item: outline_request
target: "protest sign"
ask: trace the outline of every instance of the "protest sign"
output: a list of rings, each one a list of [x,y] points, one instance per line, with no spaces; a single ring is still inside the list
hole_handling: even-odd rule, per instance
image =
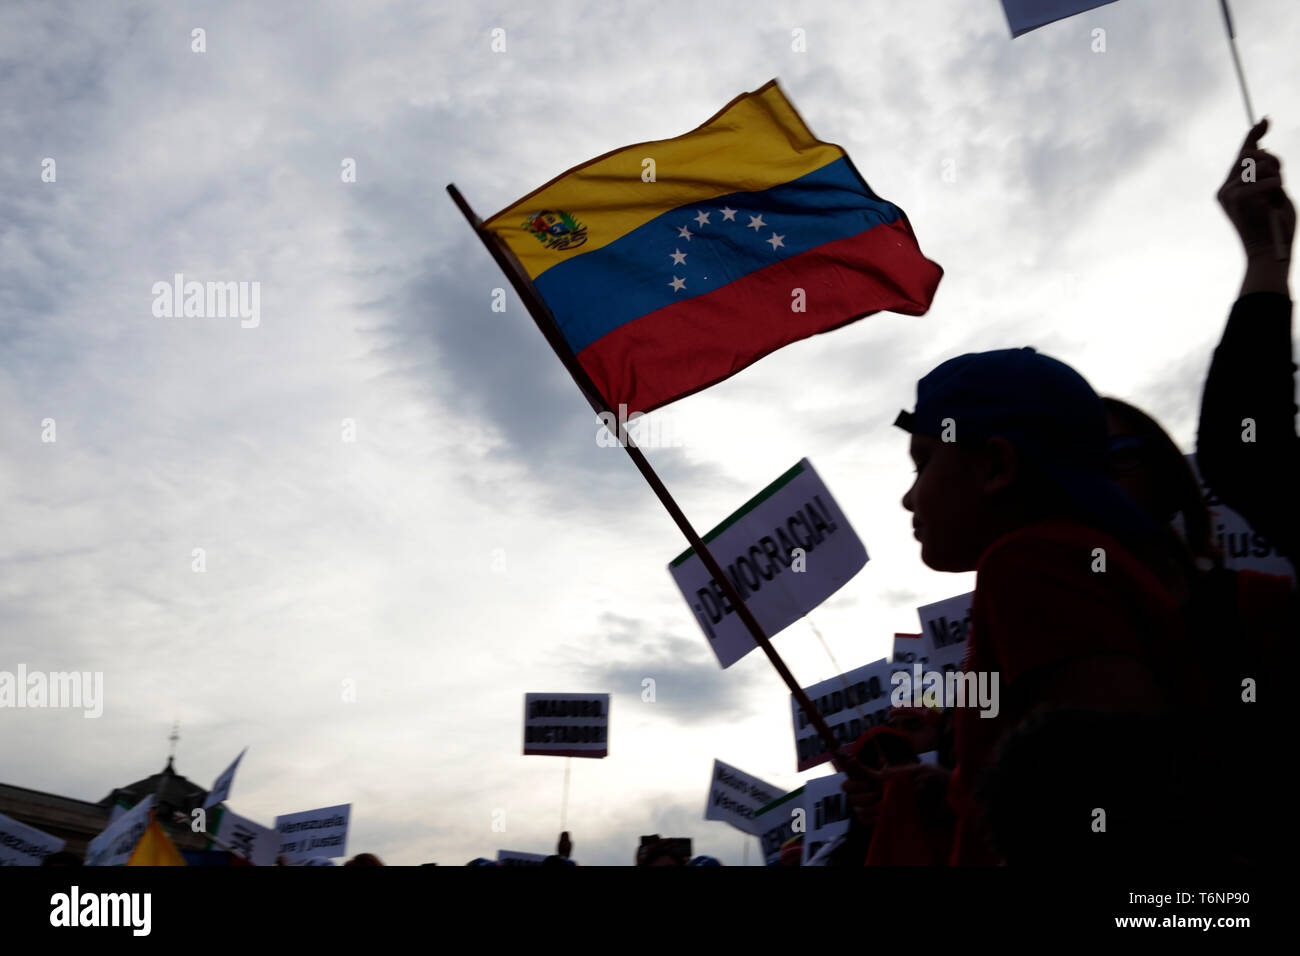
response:
[[[933,683],[933,697],[941,707],[953,706],[955,702],[947,699],[947,684],[943,675],[953,671],[961,671],[967,649],[973,596],[971,592],[917,608],[922,630],[919,635],[895,634],[893,661],[899,664],[920,665],[922,675],[932,673],[939,676]],[[908,706],[918,706],[920,696],[924,693],[919,674],[902,691],[909,701]]]
[[[768,637],[774,636],[834,594],[864,566],[868,558],[865,548],[806,457],[703,537],[703,541],[729,577]],[[669,572],[691,608],[721,666],[726,669],[758,645],[693,549],[688,549],[670,563]]]
[[[884,659],[808,687],[805,691],[842,745],[851,743],[867,730],[886,722],[890,708],[891,676],[895,670],[906,670],[907,664],[895,664]],[[803,771],[829,760],[830,755],[815,727],[791,694],[791,700],[797,756],[797,771]]]
[[[838,773],[807,781],[804,788],[803,803],[806,814],[806,832],[803,845],[802,865],[808,865],[810,860],[823,846],[848,831],[850,824],[850,807],[841,786],[847,778],[844,774]]]
[[[895,663],[911,663],[915,661],[925,661],[927,657],[927,646],[922,633],[902,633],[896,632],[894,636],[893,652],[890,659]]]
[[[88,844],[85,859],[85,866],[114,866],[125,865],[150,823],[150,813],[154,803],[154,795],[148,795],[134,807],[121,815]]]
[[[275,822],[275,830],[280,836],[279,853],[292,861],[318,856],[341,857],[346,855],[346,840],[350,815],[350,804],[278,816]]]
[[[215,812],[216,819],[212,834],[224,847],[237,852],[255,865],[262,866],[274,865],[282,842],[280,834],[276,830],[268,828],[232,812],[228,807],[220,807]]]
[[[524,755],[545,755],[596,758],[607,757],[610,694],[526,693],[525,698],[524,735]]]
[[[46,856],[63,849],[65,841],[4,815],[0,813],[0,866],[39,866]]]
[[[961,671],[967,650],[973,597],[972,592],[917,608],[922,629],[920,633],[895,633],[892,662],[897,665],[911,665],[898,668],[912,676],[898,691],[906,700],[901,706],[920,706],[927,687],[931,687],[930,698],[939,706],[953,706],[955,702],[947,699],[948,684],[944,677],[948,672]],[[936,675],[927,683],[925,675]],[[891,693],[892,702],[899,702]]]
[[[715,759],[711,779],[710,792],[704,818],[726,822],[748,834],[758,835],[759,826],[754,817],[754,811],[779,798],[783,794],[781,790]]]
[[[113,823],[120,817],[132,808],[124,799],[120,798],[113,804],[110,810],[109,825]]]
[[[518,851],[498,850],[497,863],[501,866],[535,866],[540,867],[547,857],[545,854],[541,854]]]
[[[821,844],[815,855],[811,856],[802,866],[832,866],[835,852],[847,841],[847,832]]]
[[[228,798],[233,782],[233,778],[240,762],[247,748],[244,748],[234,761],[217,779],[208,793],[203,804],[204,809],[210,808],[222,802]]]
[[[970,626],[973,591],[918,608],[923,635],[922,640],[926,649],[920,662],[926,665],[926,669],[944,673],[955,670],[960,672],[966,651]]]
[[[757,809],[754,815],[759,838],[766,865],[773,866],[779,863],[781,847],[798,833],[804,832],[805,827],[800,799],[806,788],[800,787]]]
[[[1196,455],[1185,456],[1195,475],[1210,512],[1210,532],[1212,541],[1222,550],[1225,568],[1233,571],[1246,570],[1290,577],[1295,582],[1290,563],[1265,536],[1255,531],[1241,515],[1224,504],[1202,478],[1196,463]]]

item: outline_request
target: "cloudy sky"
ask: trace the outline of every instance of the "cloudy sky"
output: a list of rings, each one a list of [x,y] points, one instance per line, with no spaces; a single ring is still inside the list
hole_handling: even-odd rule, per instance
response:
[[[0,711],[0,781],[91,800],[163,766],[172,720],[182,724],[176,768],[205,787],[247,745],[230,806],[268,825],[277,814],[351,802],[350,852],[372,851],[391,863],[458,863],[502,849],[550,852],[560,825],[564,760],[521,756],[522,694],[532,690],[612,693],[611,756],[573,763],[568,822],[581,863],[630,864],[640,833],[692,836],[697,850],[740,864],[748,838],[702,816],[714,757],[783,787],[798,786],[788,693],[759,653],[722,672],[665,568],[685,542],[620,449],[599,447],[592,413],[511,292],[505,313],[491,311],[492,290],[506,284],[444,192],[453,181],[484,218],[571,166],[616,147],[686,133],[738,94],[776,77],[819,138],[844,145],[875,191],[906,209],[925,252],[947,270],[930,313],[919,318],[882,314],[782,350],[720,385],[654,413],[683,443],[647,453],[698,528],[708,528],[799,459],[809,456],[866,543],[871,562],[811,619],[846,669],[887,655],[893,632],[917,629],[915,607],[969,590],[974,578],[925,569],[899,500],[912,480],[905,435],[889,426],[926,370],[960,352],[1031,344],[1076,366],[1099,388],[1148,408],[1190,452],[1201,382],[1241,276],[1236,238],[1213,200],[1247,126],[1215,0],[1124,0],[1012,41],[998,1],[509,3],[8,3],[0,11],[0,488],[0,669],[103,671],[106,702],[98,720],[67,710]],[[1285,158],[1300,155],[1300,10],[1287,0],[1234,0],[1240,44],[1257,109],[1275,119],[1265,145]],[[260,283],[260,320],[155,317],[153,286],[173,278]],[[836,673],[806,621],[775,640],[804,685]],[[643,678],[656,680],[656,701],[641,702]]]

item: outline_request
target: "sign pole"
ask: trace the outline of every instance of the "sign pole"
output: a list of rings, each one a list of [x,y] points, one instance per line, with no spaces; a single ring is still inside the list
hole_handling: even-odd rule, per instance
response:
[[[1235,31],[1227,0],[1219,0],[1227,33],[1235,70],[1241,90],[1249,124],[1253,128],[1256,124],[1255,116],[1236,42]],[[1283,241],[1281,223],[1277,212],[1273,211],[1270,216],[1270,222],[1277,260],[1282,261],[1288,258],[1285,241]]]
[[[837,770],[853,776],[841,755],[837,738],[770,643],[767,636],[735,587],[697,533],[623,425],[570,349],[548,308],[528,276],[508,248],[482,226],[482,222],[453,183],[446,190],[502,271],[508,277],[539,329],[602,421],[618,420],[619,442],[718,584],[740,618],[818,731],[830,754],[831,761]]]
[[[843,669],[839,664],[820,631],[813,622],[810,616],[805,615],[805,619],[823,647],[828,656],[844,690],[849,691],[850,687]],[[866,722],[866,716],[862,711],[860,702],[856,702],[853,707],[859,718]]]
[[[572,756],[565,756],[565,764],[564,781],[561,814],[561,825],[560,829],[562,833],[567,830],[567,808],[569,795],[570,773]]]
[[[1235,32],[1227,0],[1220,0],[1220,2],[1236,73],[1242,93],[1250,127],[1256,125],[1255,117],[1235,39]]]

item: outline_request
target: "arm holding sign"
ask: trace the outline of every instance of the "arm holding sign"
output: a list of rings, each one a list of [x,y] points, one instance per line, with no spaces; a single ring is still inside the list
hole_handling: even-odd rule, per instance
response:
[[[947,800],[950,773],[943,768],[922,764],[887,768],[878,774],[874,783],[850,779],[842,785],[853,813],[853,823],[845,850],[856,854],[856,858],[844,862],[856,865],[943,865],[951,848],[955,821]]]
[[[944,717],[943,711],[935,707],[901,707],[895,706],[889,710],[888,725],[908,737],[914,752],[919,755],[937,749],[940,731]]]
[[[1263,119],[1250,130],[1227,177],[1217,193],[1218,201],[1240,237],[1247,260],[1247,270],[1240,293],[1241,297],[1258,292],[1273,292],[1289,297],[1288,278],[1296,220],[1296,209],[1283,188],[1280,159],[1259,147],[1259,140],[1269,129],[1269,120]]]
[[[845,865],[942,865],[951,844],[953,819],[946,800],[949,773],[942,768],[920,763],[905,734],[894,728],[877,727],[860,736],[843,759],[859,770],[859,778],[850,778],[841,785],[853,814],[853,822],[841,857]]]
[[[1296,434],[1291,331],[1292,309],[1288,280],[1297,213],[1283,187],[1280,161],[1257,145],[1269,126],[1266,119],[1251,130],[1217,198],[1238,233],[1247,259],[1243,285],[1213,358],[1203,393],[1198,433],[1197,462],[1203,476],[1214,492],[1296,564],[1300,557],[1300,518],[1296,490],[1300,483],[1300,438]]]

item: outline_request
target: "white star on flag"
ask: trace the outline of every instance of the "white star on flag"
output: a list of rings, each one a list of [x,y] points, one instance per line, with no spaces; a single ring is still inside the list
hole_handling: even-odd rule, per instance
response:
[[[765,241],[771,244],[774,251],[779,247],[783,246],[783,236],[773,233],[772,237]]]
[[[701,211],[695,218],[700,227],[702,227],[709,224],[709,213]]]
[[[669,255],[674,261],[674,265],[679,265],[684,264],[687,254],[680,253],[680,251],[675,249],[673,253]]]
[[[685,286],[685,280],[674,276],[673,280],[668,284],[676,291],[681,291]]]
[[[755,229],[756,231],[761,229],[765,224],[761,215],[757,216],[751,216],[749,227]]]
[[[691,238],[692,234],[689,230],[687,226],[679,227],[679,236],[686,239],[688,242]]]
[[[721,210],[724,221],[734,221],[735,218],[736,210],[724,206]]]

